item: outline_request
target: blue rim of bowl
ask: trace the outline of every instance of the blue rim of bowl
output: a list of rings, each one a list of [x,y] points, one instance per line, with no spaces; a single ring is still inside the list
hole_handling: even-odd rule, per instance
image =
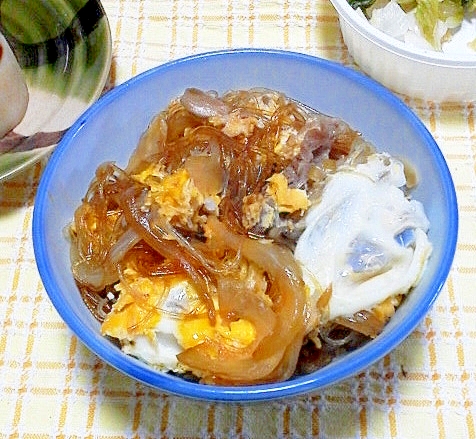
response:
[[[163,64],[128,80],[105,95],[89,108],[82,115],[65,135],[53,153],[45,170],[40,182],[33,214],[33,243],[38,269],[48,296],[59,314],[72,331],[90,350],[107,363],[138,381],[170,394],[202,400],[229,402],[254,402],[301,395],[316,391],[355,375],[375,363],[399,345],[414,330],[429,311],[445,283],[452,264],[456,247],[458,228],[457,200],[454,185],[446,162],[437,144],[425,126],[409,108],[396,96],[380,84],[360,73],[335,62],[296,52],[270,49],[252,49],[245,48],[207,52],[186,57]],[[46,256],[44,236],[42,232],[43,224],[45,200],[48,196],[48,186],[63,152],[78,130],[103,107],[120,95],[126,92],[133,84],[159,72],[173,69],[177,64],[188,63],[212,57],[235,56],[240,54],[279,57],[313,63],[362,85],[404,113],[431,149],[444,181],[445,196],[449,218],[450,233],[447,237],[447,250],[432,287],[426,291],[417,307],[399,326],[397,331],[384,332],[379,337],[353,352],[347,354],[337,370],[327,366],[314,373],[297,377],[284,382],[239,387],[227,386],[217,386],[195,383],[154,370],[140,361],[127,356],[118,349],[104,349],[102,339],[84,329],[74,317],[74,313],[64,305],[58,286],[51,274],[50,262]]]

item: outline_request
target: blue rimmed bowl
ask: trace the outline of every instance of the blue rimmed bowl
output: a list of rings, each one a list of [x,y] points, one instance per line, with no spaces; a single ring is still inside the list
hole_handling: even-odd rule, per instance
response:
[[[404,103],[376,82],[359,73],[335,63],[310,56],[282,51],[249,49],[207,53],[167,63],[133,78],[105,95],[81,116],[63,138],[51,157],[39,185],[33,216],[33,239],[38,268],[47,293],[62,318],[81,341],[103,360],[127,375],[165,392],[199,399],[223,401],[258,401],[304,394],[336,383],[365,369],[394,349],[414,330],[427,313],[443,287],[451,266],[456,246],[458,224],[457,203],[452,179],[443,155],[425,126]],[[99,164],[105,161],[115,161],[121,166],[125,166],[141,135],[155,114],[166,107],[170,100],[182,94],[187,87],[224,91],[232,89],[262,87],[276,89],[324,113],[342,118],[361,133],[379,149],[404,158],[412,164],[421,178],[413,196],[423,203],[432,226],[429,235],[435,249],[420,283],[404,302],[381,335],[372,341],[315,372],[280,383],[237,387],[224,387],[198,384],[158,371],[127,355],[100,334],[98,323],[83,304],[70,269],[69,245],[63,234],[64,227],[70,222]]]

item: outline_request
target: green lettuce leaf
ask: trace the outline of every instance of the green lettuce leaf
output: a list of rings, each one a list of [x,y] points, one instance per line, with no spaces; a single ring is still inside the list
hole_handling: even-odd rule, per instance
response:
[[[435,37],[435,31],[439,16],[439,0],[418,0],[415,15],[419,27],[424,37],[435,49],[439,50],[441,46],[440,40]]]
[[[461,0],[442,0],[439,4],[439,16],[440,20],[445,21],[449,27],[455,27],[459,26],[462,22],[464,18],[464,14],[465,10]]]

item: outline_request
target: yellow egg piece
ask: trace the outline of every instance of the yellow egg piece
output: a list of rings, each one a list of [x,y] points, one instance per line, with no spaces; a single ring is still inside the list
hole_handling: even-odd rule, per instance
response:
[[[282,173],[274,173],[268,180],[268,187],[267,192],[275,201],[278,207],[279,213],[292,213],[299,210],[305,210],[310,206],[310,202],[305,191],[300,189],[293,188],[289,188],[287,179]]]
[[[187,170],[182,168],[163,178],[160,184],[154,187],[151,195],[158,208],[160,215],[169,221],[184,226],[191,226],[190,221],[196,222],[199,209],[202,207],[204,200],[203,196],[194,184]]]
[[[213,327],[206,315],[200,317],[182,320],[179,324],[180,343],[184,349],[193,347],[207,340],[216,340],[231,347],[240,348],[246,347],[253,342],[256,336],[256,331],[253,324],[247,320],[241,319],[232,322],[228,325],[224,324],[218,316],[216,324]]]
[[[126,288],[120,282],[117,287],[121,292],[118,301],[114,304],[113,309],[106,317],[102,325],[101,330],[103,334],[119,338],[130,338],[131,335],[136,334],[151,335],[154,329],[157,325],[161,317],[160,310],[157,306],[162,300],[166,290],[166,286],[162,278],[149,279],[149,278],[137,277],[134,281],[130,282]]]

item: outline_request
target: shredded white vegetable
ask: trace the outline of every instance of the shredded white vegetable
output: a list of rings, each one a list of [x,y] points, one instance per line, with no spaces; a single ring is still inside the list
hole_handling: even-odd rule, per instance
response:
[[[375,27],[386,34],[412,47],[430,51],[439,50],[445,53],[452,54],[476,56],[476,46],[474,42],[476,39],[476,12],[466,16],[459,27],[453,28],[450,21],[446,22],[439,19],[434,30],[434,39],[437,47],[433,47],[424,37],[418,25],[415,15],[415,9],[405,12],[395,0],[391,0],[388,2],[379,2],[367,10],[369,22]],[[357,8],[357,13],[365,17],[361,10]]]

